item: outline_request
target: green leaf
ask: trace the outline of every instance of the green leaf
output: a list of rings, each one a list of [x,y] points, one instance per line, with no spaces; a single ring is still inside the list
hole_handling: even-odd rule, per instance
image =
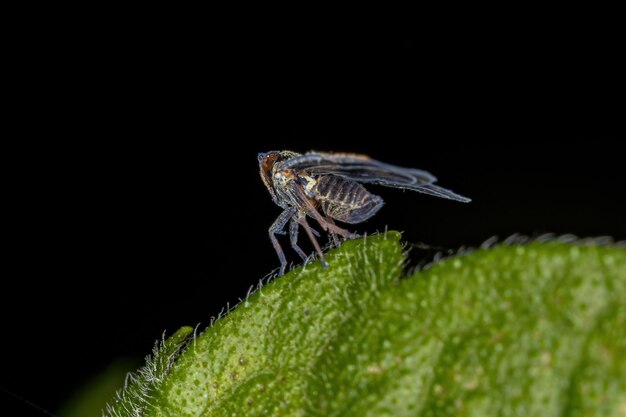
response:
[[[147,369],[152,369],[154,361],[168,364],[157,371],[143,369],[135,382],[108,408],[110,416],[445,416],[496,415],[543,416],[626,415],[626,250],[622,247],[580,243],[549,242],[499,246],[447,259],[409,277],[403,277],[404,258],[398,232],[389,233],[347,242],[327,254],[329,269],[323,270],[318,262],[297,269],[257,290],[236,308],[188,344],[180,357],[157,349]],[[177,352],[183,342],[181,338],[171,344]]]

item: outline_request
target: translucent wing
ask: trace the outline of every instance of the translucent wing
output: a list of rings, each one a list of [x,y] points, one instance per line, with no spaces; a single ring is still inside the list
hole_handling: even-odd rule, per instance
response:
[[[442,198],[463,202],[468,202],[472,200],[433,184],[437,179],[428,172],[417,169],[405,168],[381,162],[370,158],[364,155],[351,154],[311,152],[306,154],[292,158],[285,162],[285,168],[292,169],[298,172],[304,172],[313,177],[323,175],[335,175],[362,183],[376,184],[389,187],[412,190]]]

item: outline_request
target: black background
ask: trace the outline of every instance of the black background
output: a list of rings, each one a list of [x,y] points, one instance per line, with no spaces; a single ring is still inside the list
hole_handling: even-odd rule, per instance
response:
[[[614,100],[624,100],[618,89],[617,50],[609,34],[547,34],[540,36],[471,32],[449,36],[444,30],[419,37],[409,35],[287,40],[288,35],[270,39],[248,36],[203,37],[179,23],[173,30],[133,34],[122,39],[102,36],[48,55],[51,64],[73,63],[39,81],[38,116],[25,123],[24,131],[48,135],[48,142],[23,142],[7,156],[18,163],[7,179],[16,196],[6,203],[15,212],[7,221],[10,227],[5,279],[12,287],[3,293],[2,313],[4,366],[0,386],[52,411],[87,379],[118,357],[144,357],[165,329],[170,334],[183,325],[205,325],[229,302],[234,303],[278,264],[266,231],[280,211],[271,201],[258,175],[256,153],[275,149],[361,152],[389,163],[428,170],[439,178],[439,184],[474,199],[467,205],[408,192],[372,187],[387,203],[375,218],[354,228],[360,232],[393,229],[405,231],[404,240],[453,249],[462,245],[475,246],[494,235],[504,238],[516,232],[532,236],[547,232],[626,239],[624,158],[618,142],[624,140],[623,121]],[[287,249],[288,260],[299,263],[297,255]]]

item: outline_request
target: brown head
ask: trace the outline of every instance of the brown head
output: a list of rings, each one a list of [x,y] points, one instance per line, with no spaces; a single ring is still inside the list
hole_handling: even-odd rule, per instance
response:
[[[278,201],[272,178],[273,170],[275,164],[300,155],[299,153],[288,151],[270,151],[266,153],[259,153],[257,157],[259,164],[261,177],[265,185],[270,193],[272,198],[275,203]]]

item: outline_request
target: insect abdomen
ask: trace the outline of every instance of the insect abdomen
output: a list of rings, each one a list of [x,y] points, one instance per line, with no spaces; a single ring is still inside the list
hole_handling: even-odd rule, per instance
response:
[[[373,216],[383,206],[383,200],[379,197],[368,192],[361,184],[333,175],[329,175],[318,178],[315,187],[316,199],[320,204],[325,214],[337,220],[350,224],[354,224],[362,222]]]

